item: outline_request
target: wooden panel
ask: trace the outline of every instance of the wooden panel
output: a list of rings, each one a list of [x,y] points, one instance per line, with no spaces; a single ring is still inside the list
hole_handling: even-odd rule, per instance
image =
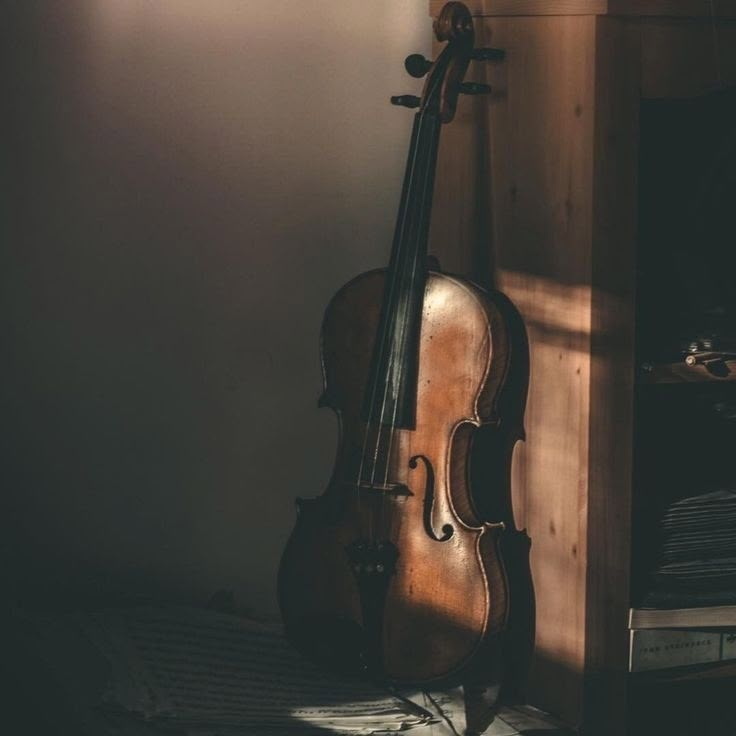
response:
[[[472,279],[485,288],[491,284],[491,250],[488,246],[491,216],[486,195],[489,177],[487,148],[488,100],[485,96],[461,96],[458,102],[457,114],[451,123],[443,126],[437,163],[434,208],[429,243],[429,253],[438,259],[444,272],[458,274]],[[487,64],[472,63],[466,79],[482,82],[485,78]],[[443,44],[434,43],[436,54]]]
[[[463,0],[474,16],[524,16],[547,15],[590,15],[602,13],[606,13],[608,9],[608,0]],[[430,0],[430,12],[433,16],[437,15],[444,4],[446,0]]]
[[[636,188],[639,97],[688,97],[736,82],[736,22],[708,19],[709,3],[608,0],[608,15],[692,15],[693,19],[604,17],[588,3],[589,15],[574,15],[573,4],[554,4],[558,12],[566,5],[569,14],[552,15],[553,3],[483,1],[471,5],[490,17],[476,20],[477,44],[507,49],[506,63],[472,70],[477,80],[489,82],[495,90],[464,122],[463,144],[444,151],[447,175],[438,198],[452,198],[464,185],[477,212],[484,201],[469,195],[479,186],[493,209],[481,227],[465,226],[459,244],[466,264],[476,263],[468,250],[485,241],[493,246],[498,286],[517,304],[528,326],[531,354],[531,387],[526,419],[527,442],[516,451],[513,474],[516,525],[528,528],[532,541],[532,562],[538,606],[537,643],[529,701],[598,736],[624,733],[626,707],[626,628],[630,554]],[[718,16],[736,15],[736,3],[716,3]],[[481,161],[490,155],[490,175],[484,179]],[[528,17],[533,5],[545,17]],[[470,134],[473,116],[480,133]]]
[[[642,85],[641,95],[646,98],[683,98],[697,96],[714,90],[723,85],[736,85],[736,21],[721,22],[715,27],[707,21],[678,22],[654,21],[646,20],[641,23]]]
[[[731,18],[736,17],[736,0],[696,0],[463,0],[474,16],[527,16],[550,15],[612,15],[650,17],[682,17]],[[446,0],[430,0],[430,14],[436,17]]]
[[[569,16],[538,18],[498,18],[476,23],[480,44],[492,44],[507,50],[507,62],[489,68],[488,80],[496,91],[489,105],[491,170],[492,236],[497,262],[498,286],[517,304],[528,327],[531,358],[530,394],[526,417],[527,441],[518,447],[513,470],[514,501],[518,527],[527,527],[532,540],[531,556],[538,613],[535,657],[531,675],[529,701],[573,723],[580,720],[584,655],[588,463],[591,302],[592,161],[594,124],[594,69],[595,17]]]
[[[599,733],[616,733],[624,713],[620,675],[625,672],[628,586],[633,360],[633,293],[639,81],[638,25],[614,19],[569,16],[538,18],[495,18],[476,23],[478,43],[507,49],[506,63],[471,69],[471,78],[489,82],[495,90],[481,107],[466,107],[461,122],[443,142],[437,200],[451,205],[433,220],[433,230],[450,240],[453,230],[460,233],[458,262],[473,265],[472,249],[483,239],[494,247],[498,285],[519,307],[530,333],[531,387],[526,419],[527,442],[518,448],[513,467],[516,525],[527,528],[532,539],[532,561],[538,609],[536,653],[531,677],[530,702],[578,724],[585,710],[593,724],[595,707],[608,697]],[[479,209],[476,192],[480,186],[493,207],[482,229],[458,225]],[[485,181],[480,173],[490,154],[490,174]],[[475,203],[462,209],[459,199]],[[470,132],[473,120],[481,134]],[[584,708],[584,695],[593,707]]]
[[[639,26],[620,19],[603,17],[596,20],[596,77],[594,167],[593,171],[592,308],[590,399],[590,444],[587,537],[586,683],[583,720],[585,733],[600,736],[619,736],[626,728],[625,698],[628,668],[628,621],[631,530],[631,501],[634,361],[634,309],[639,110]]]

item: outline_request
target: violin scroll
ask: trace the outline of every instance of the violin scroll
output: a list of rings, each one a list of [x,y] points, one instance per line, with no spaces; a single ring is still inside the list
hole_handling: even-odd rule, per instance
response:
[[[441,42],[462,40],[472,46],[474,39],[474,33],[472,17],[467,7],[461,2],[452,1],[444,5],[433,25],[436,38]]]
[[[503,50],[488,48],[474,49],[474,32],[472,15],[463,3],[452,1],[444,6],[434,24],[434,32],[438,41],[448,43],[434,63],[420,54],[412,54],[405,59],[405,67],[410,76],[416,78],[427,77],[422,96],[402,95],[391,97],[392,104],[420,109],[420,114],[437,116],[442,123],[448,123],[453,119],[459,94],[482,94],[492,91],[487,85],[471,82],[464,82],[464,76],[470,61],[499,61],[505,57]]]

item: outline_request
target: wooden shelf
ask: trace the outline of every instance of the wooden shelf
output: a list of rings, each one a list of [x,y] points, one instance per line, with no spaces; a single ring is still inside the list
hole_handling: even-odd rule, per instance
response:
[[[479,17],[502,16],[555,16],[578,15],[582,16],[601,15],[633,17],[711,18],[711,7],[707,0],[464,0],[473,15]],[[719,0],[715,6],[714,16],[718,19],[736,18],[736,0]],[[430,14],[436,17],[446,0],[430,0]]]
[[[684,667],[630,674],[631,683],[636,686],[659,685],[663,683],[721,679],[736,678],[736,661],[720,662]]]
[[[630,609],[629,616],[629,625],[631,629],[647,629],[686,628],[690,629],[707,628],[729,629],[736,628],[736,605],[718,605],[714,606],[682,609]]]
[[[730,360],[725,362],[729,371],[728,375],[724,376],[715,375],[709,371],[702,365],[689,366],[683,360],[674,363],[658,364],[651,365],[651,370],[640,369],[636,382],[642,385],[661,384],[696,383],[718,383],[736,381],[736,360]]]

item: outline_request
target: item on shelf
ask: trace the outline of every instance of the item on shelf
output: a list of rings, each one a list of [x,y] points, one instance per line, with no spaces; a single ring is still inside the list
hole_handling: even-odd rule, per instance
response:
[[[703,365],[710,374],[717,377],[727,377],[731,371],[727,361],[732,361],[736,359],[736,341],[720,339],[717,335],[712,337],[700,338],[690,341],[684,353],[684,361],[689,366]]]
[[[674,609],[657,609],[635,608],[630,609],[629,618],[629,629],[636,629],[689,628],[695,627],[702,628],[717,628],[736,627],[736,605],[723,605],[721,606],[693,607]]]
[[[665,629],[635,629],[630,632],[629,672],[636,672],[667,669],[678,667],[715,663],[723,661],[736,660],[736,633],[728,631],[716,631]]]
[[[736,490],[723,489],[679,500],[668,508],[661,522],[662,539],[658,565],[651,577],[652,585],[644,600],[644,607],[667,608],[706,605],[723,605],[736,604]]]

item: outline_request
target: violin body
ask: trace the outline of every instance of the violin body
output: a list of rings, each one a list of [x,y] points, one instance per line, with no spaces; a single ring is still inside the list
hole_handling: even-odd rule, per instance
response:
[[[503,628],[508,612],[507,582],[498,544],[504,525],[483,522],[475,510],[468,482],[467,462],[473,430],[485,422],[496,422],[496,399],[501,395],[511,358],[509,335],[501,312],[485,292],[467,282],[434,271],[428,274],[419,339],[416,422],[413,430],[396,430],[387,476],[409,492],[395,494],[369,489],[356,490],[356,463],[365,440],[366,425],[361,416],[361,402],[378,327],[386,271],[380,270],[360,275],[337,293],[326,312],[321,343],[325,390],[321,403],[334,409],[339,416],[340,436],[335,469],[325,494],[300,504],[296,527],[283,555],[279,580],[280,602],[287,630],[312,656],[351,668],[369,666],[396,683],[443,681],[467,664],[487,638]],[[382,599],[379,589],[372,614],[369,591],[363,591],[347,549],[370,534],[376,539],[390,541],[398,551],[394,573],[388,577]],[[369,651],[374,661],[360,662]]]
[[[406,67],[413,76],[428,74],[422,99],[407,95],[391,98],[395,104],[417,107],[389,267],[362,274],[339,290],[326,310],[320,338],[324,385],[321,405],[331,407],[339,418],[339,443],[333,474],[323,495],[298,502],[297,523],[282,556],[278,582],[279,602],[288,638],[305,654],[330,665],[364,672],[375,679],[404,684],[447,683],[476,668],[494,646],[494,637],[506,628],[511,640],[529,640],[518,602],[529,599],[526,535],[515,530],[510,496],[510,469],[513,446],[522,437],[528,370],[526,335],[519,314],[502,294],[486,292],[467,281],[428,268],[427,243],[440,127],[453,119],[458,94],[488,91],[484,85],[462,83],[471,59],[498,59],[503,53],[493,49],[474,49],[472,18],[462,2],[448,2],[434,23],[437,39],[448,43],[435,62],[409,57]],[[522,655],[502,655],[507,662],[527,661],[529,645]],[[517,623],[507,627],[510,611]]]

